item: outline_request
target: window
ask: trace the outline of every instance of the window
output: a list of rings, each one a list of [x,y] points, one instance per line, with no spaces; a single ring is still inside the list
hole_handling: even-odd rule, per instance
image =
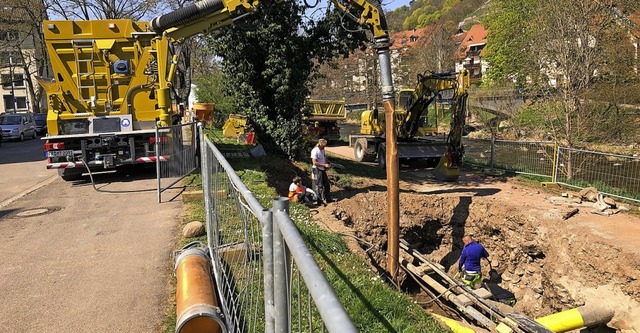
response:
[[[0,40],[3,41],[15,41],[19,39],[19,32],[15,30],[10,30],[6,31],[0,31]]]
[[[2,87],[5,89],[10,89],[11,87],[11,75],[9,74],[2,74],[1,77]]]
[[[0,63],[2,66],[17,65],[21,65],[22,63],[22,58],[19,52],[0,52]]]
[[[416,36],[411,36],[410,39],[411,42],[416,42],[418,39],[418,37]]]
[[[12,95],[4,95],[3,97],[5,108],[5,110],[10,111],[15,111],[15,109],[16,105],[18,110],[26,110],[27,108],[27,98],[24,96],[20,96],[15,98],[15,103],[14,105],[14,100]]]
[[[12,110],[14,109],[13,96],[11,95],[4,95],[3,98],[4,103],[5,107],[5,110]]]
[[[23,97],[16,97],[16,102],[18,109],[27,109],[27,101],[26,97],[22,96]]]
[[[11,89],[12,85],[12,81],[13,81],[13,88],[14,87],[24,87],[25,85],[23,74],[13,74],[13,80],[12,80],[11,75],[12,74],[2,74],[1,76],[1,80],[3,89],[8,90],[6,89]]]
[[[23,74],[15,74],[14,72],[13,77],[14,87],[24,87],[25,85]]]

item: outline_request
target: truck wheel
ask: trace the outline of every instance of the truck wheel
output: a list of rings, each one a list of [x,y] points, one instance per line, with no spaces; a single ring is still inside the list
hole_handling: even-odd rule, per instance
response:
[[[361,162],[373,162],[376,156],[375,153],[375,147],[370,145],[369,145],[368,141],[364,138],[360,138],[356,140],[354,147],[354,156],[356,161]]]
[[[378,150],[378,155],[377,153],[378,159],[378,166],[381,168],[386,169],[386,152],[385,147],[381,145]]]
[[[82,171],[77,169],[58,169],[58,173],[61,178],[65,181],[76,181],[82,179]]]

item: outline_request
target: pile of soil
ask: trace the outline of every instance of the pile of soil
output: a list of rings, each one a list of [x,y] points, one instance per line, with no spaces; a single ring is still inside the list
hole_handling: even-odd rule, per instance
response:
[[[501,275],[500,285],[516,294],[517,302],[514,309],[535,318],[587,304],[595,304],[615,309],[615,317],[608,325],[622,332],[640,332],[640,237],[640,218],[627,214],[618,214],[607,217],[590,213],[591,209],[579,208],[579,212],[566,219],[567,213],[576,208],[565,205],[555,206],[548,201],[552,195],[543,190],[526,187],[514,180],[466,175],[453,185],[435,182],[423,172],[406,172],[401,174],[400,192],[400,236],[416,247],[430,259],[441,264],[453,274],[462,248],[461,236],[470,235],[489,250],[491,267]],[[386,269],[387,229],[387,198],[384,181],[360,179],[349,189],[332,189],[339,201],[318,209],[316,220],[334,230],[349,230],[357,237],[369,244],[368,257],[373,258],[373,265]],[[489,263],[484,261],[483,271],[488,279]]]

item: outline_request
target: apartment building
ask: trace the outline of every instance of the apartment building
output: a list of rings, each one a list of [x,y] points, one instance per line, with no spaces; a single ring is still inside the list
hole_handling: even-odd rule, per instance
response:
[[[0,113],[6,112],[25,111],[32,110],[33,102],[30,87],[37,89],[38,85],[34,75],[30,75],[30,73],[37,73],[36,53],[33,38],[17,30],[0,30],[0,93],[3,97],[0,100]],[[30,86],[27,80],[32,80]]]

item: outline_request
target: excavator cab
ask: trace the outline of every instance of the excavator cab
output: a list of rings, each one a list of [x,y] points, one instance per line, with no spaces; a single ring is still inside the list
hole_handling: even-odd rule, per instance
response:
[[[432,135],[438,131],[437,104],[433,103],[420,117],[418,121],[418,128],[416,134],[417,137],[423,137]],[[406,117],[408,111],[414,102],[414,89],[401,89],[398,94],[396,100],[396,111],[398,124]]]

